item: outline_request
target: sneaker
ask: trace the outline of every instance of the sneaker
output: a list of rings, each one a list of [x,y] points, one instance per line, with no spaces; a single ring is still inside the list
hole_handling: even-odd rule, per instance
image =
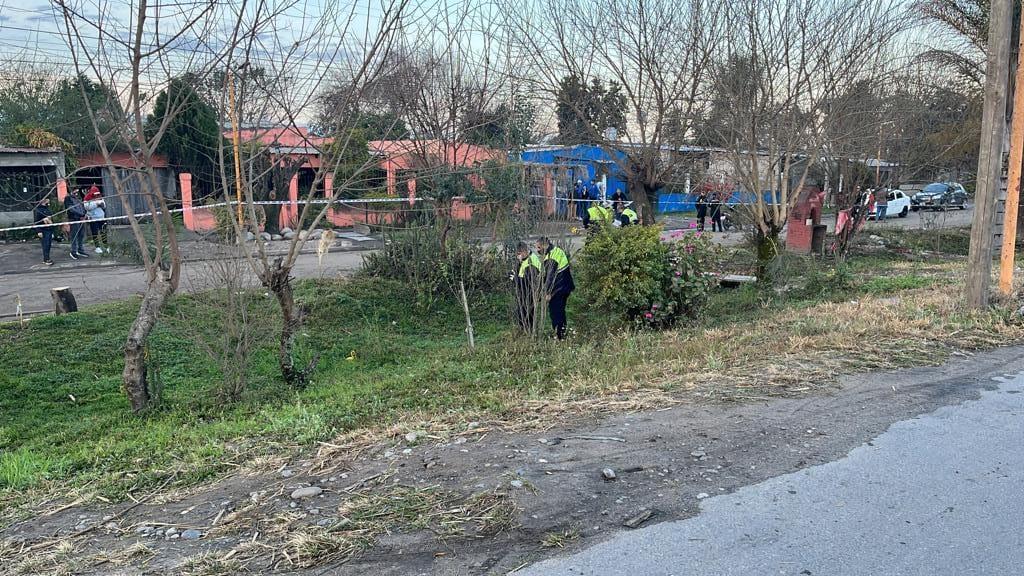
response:
[[[95,249],[95,253],[98,254],[103,254],[104,252],[102,248],[100,247],[96,247]]]
[[[53,265],[53,261],[51,260],[45,260],[44,259],[43,264],[47,266],[51,266]]]
[[[71,252],[70,254],[70,258],[73,260],[77,260],[78,259],[78,255],[74,252]]]
[[[84,258],[89,258],[90,256],[86,253],[84,251],[76,253],[78,256]]]

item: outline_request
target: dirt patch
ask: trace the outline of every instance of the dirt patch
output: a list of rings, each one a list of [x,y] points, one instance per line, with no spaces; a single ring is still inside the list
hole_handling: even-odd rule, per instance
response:
[[[614,416],[599,422],[559,422],[542,431],[502,432],[483,422],[472,424],[465,434],[445,439],[413,433],[354,455],[343,449],[326,450],[267,472],[236,474],[183,495],[157,494],[138,503],[76,505],[20,522],[0,534],[0,572],[7,574],[71,573],[82,574],[222,574],[277,572],[311,574],[502,574],[550,554],[585,546],[623,529],[628,520],[643,526],[697,514],[700,499],[837,458],[886,429],[891,423],[976,396],[995,376],[1024,370],[1021,348],[1006,348],[932,368],[846,378],[835,394],[711,406],[686,405]]]

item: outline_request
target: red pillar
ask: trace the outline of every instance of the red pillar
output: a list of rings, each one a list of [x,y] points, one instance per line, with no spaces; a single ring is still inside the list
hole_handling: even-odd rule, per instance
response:
[[[187,230],[196,231],[195,218],[193,211],[192,182],[192,175],[189,173],[179,173],[179,180],[181,192],[181,197],[183,212],[183,222]]]
[[[64,199],[68,194],[68,187],[66,179],[59,179],[56,184],[58,202],[59,200],[62,204]]]
[[[299,224],[298,220],[299,216],[298,207],[298,173],[296,172],[292,177],[289,184],[289,203],[287,212],[289,213],[288,220],[288,226],[296,229],[298,233]]]
[[[333,174],[324,174],[324,193],[325,199],[329,202],[333,202]],[[329,203],[326,217],[329,222],[333,224],[335,223],[335,215],[333,205]]]

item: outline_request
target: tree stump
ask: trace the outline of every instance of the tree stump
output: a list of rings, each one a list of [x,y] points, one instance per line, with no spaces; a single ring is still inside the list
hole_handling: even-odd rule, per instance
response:
[[[55,310],[55,314],[59,315],[78,311],[77,302],[70,288],[66,286],[51,289],[51,294],[54,304]]]

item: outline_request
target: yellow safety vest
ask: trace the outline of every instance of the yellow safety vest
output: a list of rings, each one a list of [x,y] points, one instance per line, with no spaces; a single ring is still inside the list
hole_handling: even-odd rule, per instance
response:
[[[627,216],[631,224],[636,224],[638,221],[638,217],[637,213],[630,208],[625,208],[621,213]]]
[[[525,278],[525,277],[530,266],[533,266],[537,271],[541,271],[542,267],[540,258],[536,253],[531,253],[528,258],[521,261],[518,273],[518,278]]]

